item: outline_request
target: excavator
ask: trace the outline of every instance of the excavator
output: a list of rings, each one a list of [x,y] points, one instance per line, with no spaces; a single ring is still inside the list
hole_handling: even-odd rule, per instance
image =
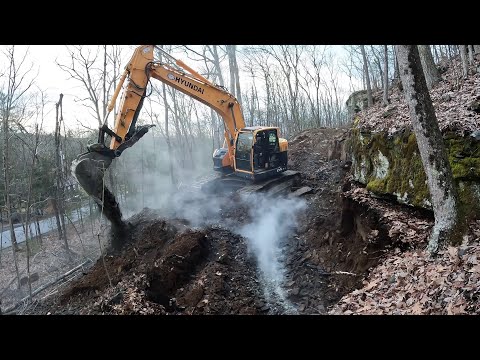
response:
[[[147,88],[152,77],[197,100],[215,110],[224,121],[224,140],[223,147],[213,151],[213,169],[220,175],[202,186],[203,190],[226,188],[248,193],[274,188],[286,188],[299,179],[299,172],[287,170],[287,159],[288,141],[280,137],[279,128],[258,126],[246,127],[240,104],[235,97],[224,88],[211,82],[180,60],[175,58],[156,45],[141,45],[136,48],[122,75],[107,109],[107,114],[103,124],[99,129],[98,142],[87,146],[87,152],[79,155],[74,163],[74,172],[78,181],[87,193],[95,199],[113,225],[122,226],[120,210],[114,196],[104,185],[104,173],[113,160],[143,137],[153,125],[136,125],[144,100],[149,95]],[[107,117],[114,108],[118,95],[124,89],[113,129],[108,128]],[[111,137],[109,147],[105,143],[105,134]],[[163,61],[155,60],[155,48]]]

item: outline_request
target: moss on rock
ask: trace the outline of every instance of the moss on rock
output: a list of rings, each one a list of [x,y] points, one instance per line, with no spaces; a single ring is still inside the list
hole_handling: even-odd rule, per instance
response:
[[[408,130],[390,137],[385,132],[366,132],[354,127],[351,134],[350,143],[353,161],[352,163],[354,178],[366,185],[367,189],[379,195],[394,195],[398,201],[410,205],[431,209],[431,201],[425,174],[414,133]],[[480,143],[471,137],[462,137],[452,132],[448,132],[443,135],[454,177],[458,185],[462,210],[469,218],[480,215],[480,162]]]

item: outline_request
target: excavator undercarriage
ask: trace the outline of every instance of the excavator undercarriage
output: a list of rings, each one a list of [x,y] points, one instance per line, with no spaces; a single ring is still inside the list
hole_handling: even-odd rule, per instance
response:
[[[205,193],[211,194],[224,195],[236,193],[241,194],[251,194],[257,192],[267,192],[272,195],[287,194],[299,187],[301,176],[300,172],[291,170],[287,170],[274,177],[261,180],[254,181],[238,177],[233,174],[222,176],[218,176],[207,179],[203,179],[191,185],[192,189],[198,189]]]

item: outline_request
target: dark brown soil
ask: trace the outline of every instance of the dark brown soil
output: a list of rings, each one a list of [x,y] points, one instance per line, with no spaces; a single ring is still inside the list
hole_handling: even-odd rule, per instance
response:
[[[105,256],[105,263],[101,259],[91,268],[89,272],[59,296],[32,307],[31,313],[90,314],[217,314],[254,314],[258,312],[255,299],[260,297],[258,285],[255,281],[255,265],[253,259],[249,259],[242,239],[226,230],[215,228],[192,230],[179,223],[160,219],[154,211],[146,209],[129,220],[131,227],[131,240],[118,254]]]

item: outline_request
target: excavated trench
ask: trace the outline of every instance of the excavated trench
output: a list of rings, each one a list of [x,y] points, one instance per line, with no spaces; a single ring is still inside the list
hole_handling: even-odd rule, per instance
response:
[[[283,196],[269,198],[265,196],[247,197],[237,195],[221,198],[209,203],[205,197],[191,194],[172,197],[172,203],[162,211],[146,209],[127,220],[128,233],[122,247],[98,262],[81,278],[55,297],[51,297],[36,306],[32,313],[95,314],[323,314],[345,294],[360,285],[368,269],[378,263],[382,253],[389,245],[388,224],[382,224],[378,214],[365,206],[341,195],[351,187],[347,177],[350,163],[331,148],[347,135],[340,129],[319,129],[316,131],[302,134],[291,143],[292,169],[303,172],[301,186],[311,186],[311,192],[296,200]]]

